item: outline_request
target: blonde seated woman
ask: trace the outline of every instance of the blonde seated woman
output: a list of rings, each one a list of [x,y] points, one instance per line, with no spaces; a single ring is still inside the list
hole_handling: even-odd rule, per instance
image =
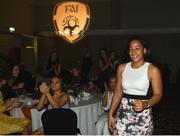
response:
[[[55,108],[65,108],[69,109],[70,107],[69,103],[70,103],[69,95],[66,93],[62,91],[61,86],[61,78],[59,76],[55,76],[51,78],[53,79],[52,80],[50,86],[48,86],[45,82],[41,82],[43,83],[39,86],[39,89],[42,94],[42,95],[39,102],[37,106],[37,109],[40,110],[44,108],[47,108],[49,110]],[[34,135],[42,135],[44,134],[43,129],[42,127],[33,132]]]
[[[10,116],[7,116],[4,112],[8,111],[9,110],[10,110],[13,105],[14,104],[9,101],[8,100],[5,104],[4,102],[2,93],[0,90],[0,135],[11,134],[21,133],[24,134],[28,134],[28,130],[29,120],[24,118],[18,118]]]

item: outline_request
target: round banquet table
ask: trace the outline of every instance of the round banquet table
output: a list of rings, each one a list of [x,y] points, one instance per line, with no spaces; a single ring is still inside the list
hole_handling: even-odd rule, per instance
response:
[[[101,103],[101,97],[94,96],[86,100],[82,100],[77,104],[71,104],[70,107],[77,115],[78,121],[78,127],[80,130],[82,135],[93,135],[94,133],[95,122],[97,121],[98,117],[102,112]],[[31,117],[32,127],[32,131],[33,131],[41,127],[42,126],[41,117],[41,116],[45,110],[46,109],[39,111],[35,108],[29,108],[30,113]],[[25,116],[22,111],[22,108],[14,108],[14,109],[10,111],[10,115],[18,117],[25,117]]]

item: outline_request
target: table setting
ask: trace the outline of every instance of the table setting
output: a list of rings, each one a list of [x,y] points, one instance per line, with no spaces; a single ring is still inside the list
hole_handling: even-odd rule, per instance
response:
[[[101,97],[98,93],[94,92],[91,92],[86,89],[86,88],[82,88],[78,90],[74,90],[70,89],[68,91],[70,98],[70,103],[71,107],[76,106],[80,106],[93,103],[96,101],[98,101],[99,97]]]
[[[81,91],[76,95],[73,95],[73,93],[70,93],[70,97],[71,101],[70,108],[77,114],[78,120],[78,128],[80,128],[82,134],[93,134],[94,124],[97,120],[99,115],[102,113],[100,99],[101,101],[100,95],[99,97],[97,93],[93,93],[87,92],[85,89]],[[41,127],[42,126],[41,117],[41,116],[45,110],[46,109],[39,111],[36,109],[36,105],[38,101],[37,99],[33,99],[27,95],[23,95],[15,98],[12,98],[11,101],[16,101],[18,104],[10,111],[10,115],[18,117],[25,117],[31,119],[32,125],[32,129],[33,131]]]
[[[35,100],[30,97],[26,95],[20,95],[20,96],[13,98],[12,97],[9,101],[13,103],[13,108],[35,108],[39,100],[35,99],[37,100]]]

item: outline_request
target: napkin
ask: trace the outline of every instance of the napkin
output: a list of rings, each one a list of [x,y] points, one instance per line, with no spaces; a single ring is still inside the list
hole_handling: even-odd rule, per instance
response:
[[[86,92],[83,92],[83,97],[88,97],[92,94]]]
[[[78,105],[80,100],[78,97],[74,97],[70,95],[70,102],[73,104]]]

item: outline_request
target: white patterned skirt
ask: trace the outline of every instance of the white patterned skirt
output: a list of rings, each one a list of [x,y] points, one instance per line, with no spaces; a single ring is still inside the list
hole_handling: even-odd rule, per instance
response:
[[[151,108],[143,110],[142,112],[136,112],[133,108],[133,104],[135,100],[135,99],[124,98],[123,96],[119,109],[119,110],[116,121],[116,126],[114,130],[114,134],[116,135],[120,135],[124,136],[129,135],[152,135],[153,129],[153,125],[152,110]]]

